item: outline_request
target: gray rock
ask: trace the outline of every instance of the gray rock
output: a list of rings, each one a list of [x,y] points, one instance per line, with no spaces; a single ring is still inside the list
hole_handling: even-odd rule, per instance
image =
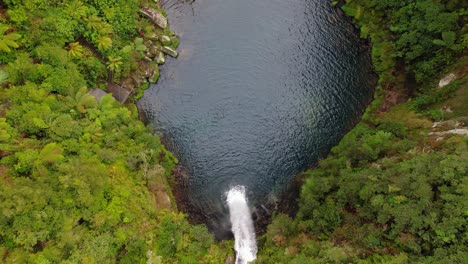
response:
[[[171,44],[171,38],[167,36],[163,35],[164,36],[161,36],[160,41],[163,45],[167,45],[166,46]]]
[[[172,57],[176,58],[178,55],[177,51],[176,51],[170,47],[167,46],[163,46],[161,49],[161,51],[167,54]]]
[[[164,64],[165,62],[165,58],[163,53],[162,52],[158,52],[158,53],[155,58],[156,63],[159,64]]]
[[[453,129],[462,127],[463,125],[463,123],[456,120],[448,120],[446,121],[438,122],[434,122],[432,128],[439,128],[445,130]]]
[[[153,9],[146,7],[143,8],[139,11],[144,15],[150,19],[158,26],[163,29],[165,29],[167,26],[167,18],[159,12]]]
[[[449,84],[456,79],[456,75],[453,73],[451,73],[447,75],[439,81],[438,87],[441,88]]]
[[[454,129],[446,131],[438,132],[432,132],[428,133],[429,135],[436,136],[443,136],[449,134],[454,134],[459,135],[468,136],[468,128],[457,128],[459,129]]]

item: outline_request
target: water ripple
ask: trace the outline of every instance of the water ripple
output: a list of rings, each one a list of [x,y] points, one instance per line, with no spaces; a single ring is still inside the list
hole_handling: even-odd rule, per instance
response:
[[[329,0],[314,1],[308,0],[244,0],[228,1],[198,0],[190,5],[178,0],[166,0],[162,4],[168,11],[171,27],[181,38],[180,55],[177,60],[169,59],[162,68],[159,83],[146,91],[145,96],[139,103],[145,111],[149,121],[167,139],[168,145],[186,168],[190,176],[189,198],[193,207],[205,213],[207,217],[222,219],[226,209],[222,196],[231,186],[242,185],[247,186],[249,199],[254,206],[274,196],[271,190],[280,190],[294,175],[319,159],[330,149],[359,117],[372,94],[373,78],[368,74],[371,70],[369,59],[360,47],[357,33],[345,17],[329,4]]]

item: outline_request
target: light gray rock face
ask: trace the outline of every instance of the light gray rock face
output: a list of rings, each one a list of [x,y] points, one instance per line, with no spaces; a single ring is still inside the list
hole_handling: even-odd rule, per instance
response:
[[[146,7],[139,10],[144,15],[150,19],[158,26],[163,29],[165,29],[167,26],[167,18],[159,12],[153,9]]]
[[[449,84],[456,79],[456,75],[453,73],[451,73],[447,75],[439,81],[439,85],[438,83],[439,88],[441,88]]]
[[[158,53],[155,58],[156,63],[159,64],[164,64],[165,62],[165,58],[163,53],[162,52],[158,52]]]
[[[174,57],[174,58],[178,56],[178,55],[177,51],[176,51],[170,47],[166,46],[163,46],[161,49],[161,51],[167,54],[172,57]]]
[[[436,136],[443,136],[449,134],[454,134],[459,135],[468,136],[468,128],[457,128],[459,129],[454,129],[446,131],[438,132],[430,132],[429,135]]]

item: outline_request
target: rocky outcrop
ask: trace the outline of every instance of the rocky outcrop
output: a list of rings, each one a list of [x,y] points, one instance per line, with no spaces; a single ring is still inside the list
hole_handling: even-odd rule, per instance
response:
[[[143,91],[149,87],[151,83],[156,83],[159,78],[159,65],[164,64],[165,62],[165,54],[173,57],[177,57],[178,53],[175,49],[180,41],[178,39],[173,33],[168,30],[160,30],[168,28],[168,19],[160,12],[158,8],[142,7],[139,12],[153,22],[151,27],[145,27],[145,30],[139,29],[138,33],[144,40],[141,44],[141,39],[133,45],[133,49],[141,52],[142,57],[137,70],[133,71],[128,77],[120,81],[121,84],[134,95],[134,98],[138,99],[143,96]]]
[[[468,128],[457,128],[459,129],[454,129],[446,131],[436,132],[430,132],[429,135],[434,136],[438,136],[453,135],[459,135],[468,136]]]
[[[176,58],[178,55],[177,51],[176,51],[170,47],[168,46],[163,46],[161,49],[161,51],[170,56]]]
[[[150,19],[159,27],[163,29],[164,29],[167,27],[168,21],[167,23],[167,19],[164,15],[157,11],[153,9],[148,7],[145,7],[139,10],[144,15]]]
[[[442,78],[439,82],[438,87],[441,88],[451,83],[452,82],[456,79],[456,75],[453,73],[451,73]]]

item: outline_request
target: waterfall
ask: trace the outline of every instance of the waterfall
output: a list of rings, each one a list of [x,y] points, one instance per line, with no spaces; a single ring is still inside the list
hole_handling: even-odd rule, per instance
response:
[[[257,249],[254,227],[250,211],[248,207],[247,200],[245,193],[245,186],[236,186],[229,190],[227,194],[227,203],[229,208],[231,225],[232,225],[231,229],[234,235],[235,240],[236,264],[244,264],[252,261],[256,259]]]

